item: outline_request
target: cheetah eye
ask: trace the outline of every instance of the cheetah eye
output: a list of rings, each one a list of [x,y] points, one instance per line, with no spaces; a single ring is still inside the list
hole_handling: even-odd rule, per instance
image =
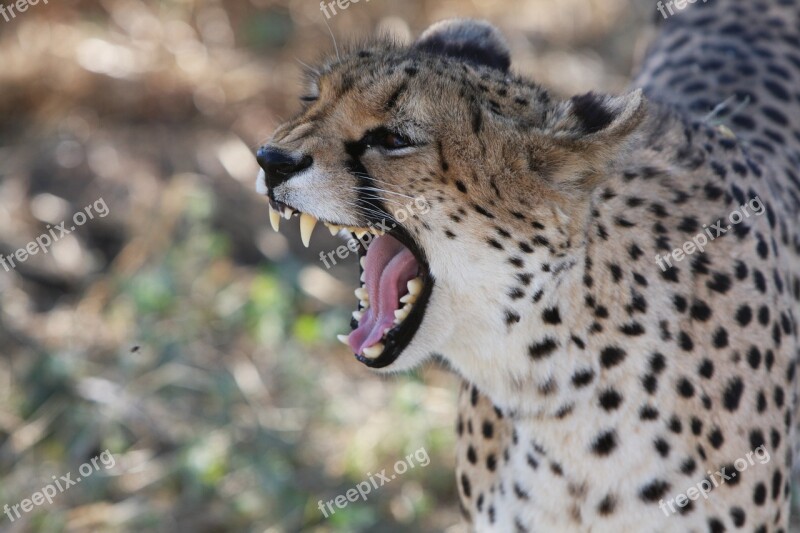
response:
[[[397,150],[409,147],[413,144],[411,141],[402,135],[394,132],[390,132],[386,131],[377,139],[377,143],[383,148],[387,150]]]

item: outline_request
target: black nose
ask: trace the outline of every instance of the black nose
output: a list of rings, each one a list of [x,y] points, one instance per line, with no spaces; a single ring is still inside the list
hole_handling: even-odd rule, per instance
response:
[[[309,156],[305,156],[301,158],[294,157],[280,150],[267,146],[259,149],[257,153],[257,160],[259,165],[265,170],[268,188],[272,189],[287,181],[297,174],[310,167],[313,163],[313,159]]]

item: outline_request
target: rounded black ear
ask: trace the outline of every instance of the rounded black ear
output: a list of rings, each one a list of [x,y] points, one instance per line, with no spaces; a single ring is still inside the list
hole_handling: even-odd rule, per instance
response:
[[[416,42],[415,47],[430,53],[436,53],[460,59],[473,64],[488,66],[505,72],[509,70],[511,62],[509,48],[500,31],[486,21],[466,19],[449,19],[434,24],[423,33]]]

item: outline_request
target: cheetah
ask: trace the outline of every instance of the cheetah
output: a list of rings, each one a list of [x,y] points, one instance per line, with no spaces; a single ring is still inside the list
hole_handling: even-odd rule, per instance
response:
[[[300,114],[280,126],[256,155],[261,168],[257,189],[268,197],[272,223],[297,215],[306,245],[317,222],[362,243],[360,288],[349,335],[341,337],[361,363],[381,374],[410,370],[430,360],[442,361],[465,380],[459,403],[456,479],[463,513],[474,531],[559,532],[787,532],[795,421],[800,289],[800,10],[794,0],[697,2],[665,22],[629,92],[618,96],[589,93],[563,99],[511,71],[511,54],[500,32],[487,22],[457,19],[439,22],[409,45],[379,40],[357,46],[309,71]],[[406,210],[409,199],[422,200],[426,212]]]

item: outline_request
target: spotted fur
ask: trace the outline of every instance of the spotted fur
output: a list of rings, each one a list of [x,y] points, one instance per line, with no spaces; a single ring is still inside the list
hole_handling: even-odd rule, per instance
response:
[[[800,293],[800,27],[800,11],[793,1],[721,1],[695,5],[669,20],[633,86],[643,88],[618,97],[589,93],[563,100],[508,71],[507,51],[499,34],[485,23],[451,21],[433,28],[410,47],[372,42],[313,72],[306,110],[277,131],[271,144],[296,155],[314,157],[312,167],[271,191],[280,201],[332,223],[364,226],[379,207],[388,211],[398,195],[424,196],[432,209],[423,217],[413,217],[403,224],[426,255],[435,284],[421,327],[403,354],[386,371],[405,371],[437,355],[466,379],[459,408],[457,482],[465,517],[477,531],[706,532],[738,531],[787,532],[796,401],[797,316]],[[763,216],[750,216],[706,247],[663,271],[655,261],[756,197],[763,205]],[[753,466],[667,517],[661,505],[763,445],[771,461]],[[402,132],[415,146],[397,157],[373,148],[370,136],[384,129]]]

